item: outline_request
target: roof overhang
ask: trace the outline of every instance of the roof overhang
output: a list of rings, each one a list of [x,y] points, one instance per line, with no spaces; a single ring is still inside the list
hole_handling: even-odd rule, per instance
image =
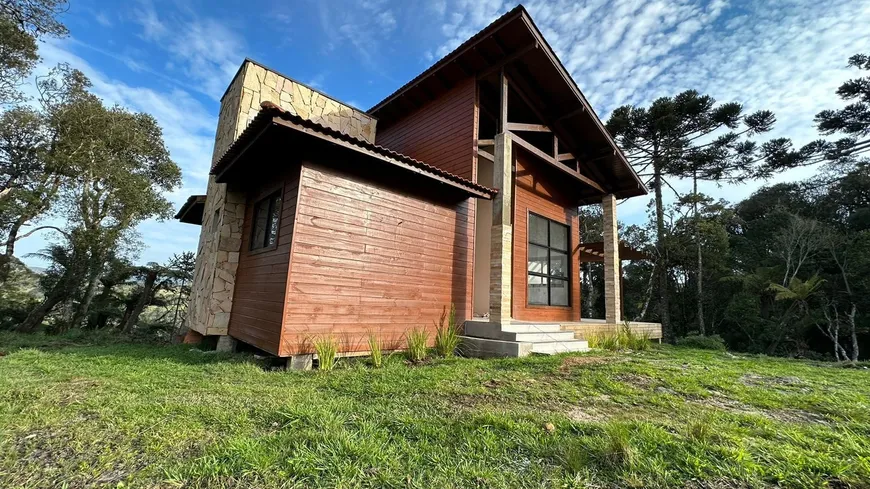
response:
[[[191,195],[179,210],[175,216],[175,218],[181,222],[198,225],[202,224],[204,209],[205,209],[206,195]]]
[[[590,262],[604,262],[604,242],[589,242],[587,243],[580,243],[579,248],[580,253],[579,260],[581,263]],[[624,242],[619,242],[619,256],[620,260],[650,260],[651,258],[648,254],[640,250],[633,248]]]
[[[645,195],[648,191],[564,66],[553,51],[523,6],[519,5],[476,34],[425,71],[367,111],[378,118],[379,128],[387,127],[453,87],[459,82],[473,75],[480,81],[481,103],[489,96],[497,98],[499,73],[503,71],[510,80],[511,86],[523,94],[545,122],[578,159],[580,172],[601,184],[606,193],[613,193],[619,198]],[[581,200],[590,202],[600,201],[601,191],[582,195]]]
[[[358,139],[290,113],[270,102],[263,102],[259,113],[211,170],[217,183],[236,183],[250,177],[260,169],[269,167],[286,160],[288,156],[304,157],[315,163],[336,164],[358,158],[365,160],[367,171],[373,175],[388,173],[411,184],[434,184],[446,192],[485,199],[492,199],[496,191],[407,156]],[[340,154],[338,158],[327,153]]]

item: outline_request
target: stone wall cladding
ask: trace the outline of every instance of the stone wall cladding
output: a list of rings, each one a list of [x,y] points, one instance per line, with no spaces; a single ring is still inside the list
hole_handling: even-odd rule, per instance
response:
[[[376,132],[376,119],[360,111],[339,102],[246,59],[221,101],[212,160],[213,167],[258,113],[262,102],[269,101],[292,113],[370,143],[374,143]],[[197,256],[195,276],[192,288],[187,326],[191,329],[205,335],[226,335],[228,327],[238,265],[245,211],[245,193],[228,191],[227,184],[217,184],[212,175],[209,179]]]

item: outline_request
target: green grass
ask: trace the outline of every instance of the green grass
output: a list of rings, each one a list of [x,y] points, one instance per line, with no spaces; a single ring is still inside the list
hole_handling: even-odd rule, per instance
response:
[[[372,369],[367,359],[342,361],[331,373],[268,371],[248,356],[191,351],[189,347],[109,343],[85,344],[82,338],[0,335],[0,487],[217,487],[721,487],[870,487],[870,370],[838,368],[828,364],[726,354],[722,352],[666,347],[631,353],[605,352],[506,360],[436,359],[413,366],[399,356],[385,358],[384,368]]]

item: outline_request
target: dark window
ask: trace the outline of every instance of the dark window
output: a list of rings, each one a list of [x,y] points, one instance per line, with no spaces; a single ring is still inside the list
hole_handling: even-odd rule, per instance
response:
[[[271,247],[276,245],[282,199],[279,191],[257,202],[254,206],[251,244],[250,249],[254,250]]]
[[[528,304],[535,305],[569,306],[570,292],[569,227],[565,225],[533,214],[529,214],[528,277]]]

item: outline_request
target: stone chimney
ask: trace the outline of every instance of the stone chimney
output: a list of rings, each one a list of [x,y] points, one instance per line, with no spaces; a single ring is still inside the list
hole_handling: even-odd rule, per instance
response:
[[[376,118],[331,98],[318,91],[284,76],[246,58],[222,98],[215,139],[212,166],[219,160],[257,114],[263,101],[269,101],[296,115],[370,143],[374,143],[376,130]],[[240,192],[228,191],[227,184],[217,184],[210,175],[208,186],[187,320],[187,327],[204,335],[226,335],[228,327],[241,245],[246,196]]]

